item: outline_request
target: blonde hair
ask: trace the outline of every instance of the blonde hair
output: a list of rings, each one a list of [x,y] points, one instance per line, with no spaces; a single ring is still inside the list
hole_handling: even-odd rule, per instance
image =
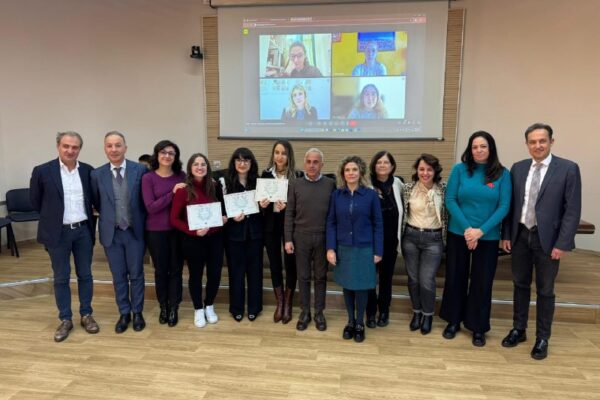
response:
[[[289,105],[286,109],[286,114],[293,118],[295,118],[298,110],[293,100],[293,95],[294,91],[299,90],[303,92],[305,100],[304,103],[304,111],[308,114],[306,115],[311,115],[311,107],[308,98],[306,90],[302,85],[296,84],[290,93],[290,100]]]

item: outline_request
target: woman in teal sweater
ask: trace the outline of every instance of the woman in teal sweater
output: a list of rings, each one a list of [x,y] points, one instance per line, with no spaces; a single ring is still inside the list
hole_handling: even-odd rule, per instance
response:
[[[472,134],[461,158],[462,163],[455,165],[448,180],[445,201],[449,216],[446,263],[446,276],[440,317],[449,322],[442,335],[447,339],[452,339],[460,329],[461,321],[465,327],[473,332],[472,342],[474,346],[485,346],[485,332],[490,330],[490,315],[492,288],[497,262],[501,222],[509,211],[512,189],[510,172],[499,163],[494,138],[488,133],[481,130]]]

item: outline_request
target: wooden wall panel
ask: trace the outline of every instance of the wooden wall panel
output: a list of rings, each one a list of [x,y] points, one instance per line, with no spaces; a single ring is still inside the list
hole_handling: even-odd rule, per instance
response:
[[[446,179],[455,160],[455,150],[458,106],[460,90],[460,79],[462,62],[463,34],[465,9],[450,9],[448,13],[448,26],[446,52],[446,66],[443,111],[443,134],[444,140],[392,141],[329,141],[315,140],[291,141],[296,154],[297,166],[300,170],[304,152],[311,147],[319,147],[325,154],[325,172],[335,172],[340,160],[348,155],[356,154],[364,158],[367,163],[376,152],[383,149],[390,151],[395,157],[398,165],[397,174],[409,179],[412,174],[411,165],[420,153],[426,152],[436,155],[440,160],[444,168],[444,177]],[[272,146],[273,140],[247,140],[219,139],[219,101],[218,40],[217,17],[203,17],[203,47],[205,51],[205,79],[208,146],[208,157],[212,160],[220,160],[224,169],[233,149],[243,146],[250,148],[257,158],[261,170],[266,166]]]

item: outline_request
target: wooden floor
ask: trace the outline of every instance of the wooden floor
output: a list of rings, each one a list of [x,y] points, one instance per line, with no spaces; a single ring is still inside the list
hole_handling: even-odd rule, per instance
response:
[[[451,341],[442,338],[443,322],[436,318],[432,334],[425,336],[408,330],[409,305],[397,306],[406,293],[406,278],[401,265],[395,278],[393,310],[389,327],[367,330],[367,340],[361,344],[343,340],[340,335],[347,318],[341,308],[329,303],[326,312],[330,329],[319,333],[312,324],[306,332],[296,332],[294,322],[286,325],[272,323],[273,306],[267,305],[258,320],[238,323],[228,316],[225,299],[215,305],[221,319],[218,324],[197,330],[192,323],[193,311],[188,300],[182,304],[180,324],[172,329],[157,323],[158,310],[154,299],[147,299],[145,311],[148,327],[140,333],[129,330],[120,336],[113,332],[117,314],[110,287],[110,275],[100,247],[95,252],[94,273],[96,281],[95,314],[102,331],[96,335],[86,334],[78,324],[64,343],[53,343],[52,336],[57,324],[48,258],[40,245],[21,244],[21,258],[17,259],[4,249],[0,256],[0,399],[278,399],[600,399],[600,324],[555,322],[549,356],[545,361],[533,361],[529,355],[533,338],[513,349],[502,348],[499,343],[510,327],[510,318],[494,318],[485,348],[473,348],[468,333],[462,331]],[[574,303],[596,310],[600,302],[600,256],[595,252],[576,251],[563,261],[557,284],[557,300],[567,305]],[[494,294],[497,304],[511,299],[510,262],[505,258],[499,265]],[[148,266],[146,273],[149,286],[147,293],[152,293],[152,268]],[[577,313],[578,308],[566,308],[567,313]],[[443,286],[443,270],[437,285]],[[265,286],[271,285],[266,272]]]
[[[511,324],[506,320],[494,320],[487,346],[478,349],[472,346],[468,334],[461,332],[451,341],[441,338],[442,323],[436,320],[432,334],[425,336],[408,330],[408,317],[404,314],[393,314],[389,327],[368,330],[365,342],[359,344],[340,338],[346,316],[339,310],[327,311],[329,330],[320,333],[311,324],[306,332],[297,332],[292,325],[273,324],[270,319],[271,306],[253,323],[246,319],[239,324],[227,316],[223,306],[216,306],[222,320],[199,330],[192,325],[192,309],[187,302],[182,308],[182,322],[173,328],[157,324],[157,306],[146,308],[148,327],[140,333],[129,330],[120,336],[114,333],[114,302],[108,297],[95,298],[94,304],[101,332],[90,336],[77,325],[64,343],[53,343],[52,334],[56,325],[54,300],[51,294],[0,301],[0,399],[238,399],[591,399],[600,399],[600,325],[555,323],[549,358],[543,361],[532,360],[529,356],[532,339],[513,349],[503,349],[499,343]]]

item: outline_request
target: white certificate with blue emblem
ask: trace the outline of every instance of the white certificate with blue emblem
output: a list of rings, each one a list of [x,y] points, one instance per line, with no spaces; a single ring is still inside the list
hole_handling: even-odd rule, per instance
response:
[[[258,178],[257,181],[256,191],[256,195],[255,200],[260,201],[267,198],[270,202],[274,202],[278,201],[287,202],[288,183],[288,179],[278,179],[262,178]]]
[[[255,200],[255,190],[241,192],[228,194],[224,195],[224,200],[227,216],[229,218],[233,218],[238,216],[243,213],[245,215],[255,214],[259,212],[258,204]]]
[[[221,211],[221,202],[214,202],[212,203],[189,205],[187,207],[187,213],[188,225],[190,230],[196,230],[214,227],[223,226],[223,221]]]

